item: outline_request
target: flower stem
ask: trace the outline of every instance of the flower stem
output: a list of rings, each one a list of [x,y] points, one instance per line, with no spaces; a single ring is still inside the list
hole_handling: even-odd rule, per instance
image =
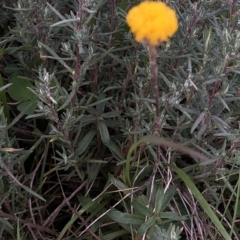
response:
[[[150,45],[149,48],[150,67],[151,75],[151,82],[153,87],[153,91],[155,99],[155,117],[153,126],[154,134],[155,135],[160,136],[160,129],[161,125],[160,114],[160,107],[159,94],[158,75],[157,56],[157,47],[152,45]]]
[[[161,123],[160,114],[159,88],[158,81],[158,76],[157,55],[157,46],[151,45],[150,43],[149,48],[149,57],[150,65],[151,79],[151,83],[153,88],[153,92],[155,100],[155,117],[153,125],[154,136],[160,136]],[[156,148],[156,157],[154,166],[153,171],[151,175],[147,181],[142,185],[140,189],[140,193],[142,193],[149,184],[151,183],[151,188],[150,192],[152,193],[155,180],[155,176],[157,172],[158,166],[160,161],[161,153],[161,149],[159,145],[157,145]],[[152,196],[152,194],[149,195]]]

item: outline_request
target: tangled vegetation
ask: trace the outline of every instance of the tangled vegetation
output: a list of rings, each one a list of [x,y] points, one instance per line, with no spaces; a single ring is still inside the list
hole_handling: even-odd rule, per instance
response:
[[[126,16],[130,9],[142,1],[135,0],[2,0],[0,11],[0,223],[0,239],[34,240],[39,239],[67,240],[82,239],[120,240],[130,239],[169,240],[186,239],[190,240],[205,239],[240,239],[240,50],[240,3],[236,0],[164,0],[176,13],[179,24],[177,33],[167,42],[153,47],[138,39],[137,43],[126,22]],[[164,36],[167,40],[175,31]]]

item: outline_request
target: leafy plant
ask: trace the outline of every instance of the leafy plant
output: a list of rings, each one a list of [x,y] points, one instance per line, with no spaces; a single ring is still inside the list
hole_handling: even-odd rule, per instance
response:
[[[8,92],[11,98],[16,101],[20,101],[22,103],[18,104],[17,108],[20,112],[24,111],[25,114],[29,115],[33,114],[37,107],[37,103],[38,99],[28,88],[29,88],[33,87],[30,81],[20,76],[13,76],[9,81],[12,85],[8,88]]]
[[[136,43],[125,20],[130,8],[138,5],[141,1],[112,0],[62,1],[23,0],[3,1],[0,10],[0,167],[0,239],[7,239],[186,239],[240,239],[239,218],[239,115],[239,48],[240,44],[239,23],[239,1],[167,1],[168,6],[175,10],[179,26],[175,36],[166,43],[153,47]],[[144,27],[144,34],[148,34],[151,25],[140,24],[139,30]],[[157,74],[151,78],[154,69]]]

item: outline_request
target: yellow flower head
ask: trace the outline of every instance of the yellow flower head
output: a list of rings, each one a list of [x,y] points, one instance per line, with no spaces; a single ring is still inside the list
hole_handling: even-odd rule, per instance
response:
[[[177,31],[178,27],[178,22],[176,14],[174,10],[166,5],[165,3],[161,2],[148,1],[144,1],[139,4],[131,9],[130,10],[127,15],[126,20],[131,30],[135,35],[135,40],[138,42],[142,42],[146,41],[153,45],[157,45],[161,42],[167,42],[172,35]]]

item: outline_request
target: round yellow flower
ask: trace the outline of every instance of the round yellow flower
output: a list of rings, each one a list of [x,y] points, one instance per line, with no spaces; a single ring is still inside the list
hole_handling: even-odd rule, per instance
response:
[[[161,42],[167,42],[172,35],[177,31],[178,27],[178,22],[177,18],[176,13],[172,8],[168,7],[165,3],[161,2],[148,1],[144,1],[139,4],[131,9],[127,14],[126,21],[129,26],[131,31],[135,34],[135,40],[138,42],[142,42],[146,41],[153,45],[157,45]]]

